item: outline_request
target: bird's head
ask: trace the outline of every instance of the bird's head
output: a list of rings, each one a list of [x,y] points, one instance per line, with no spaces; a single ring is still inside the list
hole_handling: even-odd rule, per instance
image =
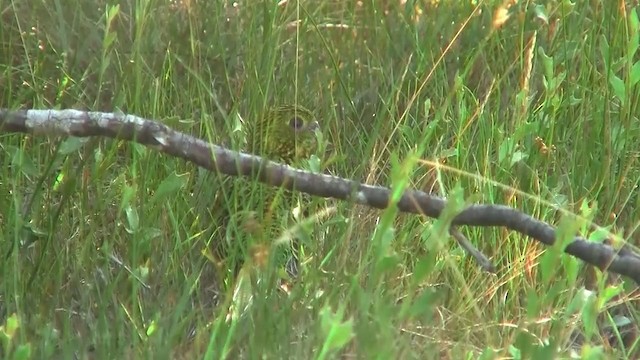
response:
[[[288,164],[292,164],[300,160],[310,157],[317,150],[317,137],[316,132],[320,130],[318,122],[309,110],[301,106],[284,105],[270,109],[256,124],[248,138],[249,144],[255,154],[263,156],[272,160],[282,161]]]

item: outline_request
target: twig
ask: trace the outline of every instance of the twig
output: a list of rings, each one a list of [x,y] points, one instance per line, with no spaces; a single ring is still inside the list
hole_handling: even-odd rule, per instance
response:
[[[73,110],[0,110],[0,133],[23,133],[85,137],[98,136],[134,141],[175,157],[184,159],[204,168],[233,176],[253,177],[263,183],[322,197],[340,199],[380,209],[390,206],[390,190],[386,187],[367,185],[351,180],[323,174],[315,174],[262,159],[257,156],[232,151],[176,131],[160,123],[131,115]],[[452,226],[501,226],[528,236],[550,246],[556,242],[555,227],[507,206],[478,204],[468,206],[453,219]],[[577,235],[563,250],[568,253],[602,269],[630,277],[640,285],[640,256],[632,251],[620,252],[610,245],[588,241]],[[421,214],[437,219],[447,204],[444,199],[419,191],[407,190],[396,205],[400,211]]]
[[[454,226],[452,226],[449,231],[452,236],[463,249],[471,256],[472,256],[482,269],[490,273],[495,273],[497,272],[495,267],[487,257],[483,253],[476,249],[458,229]]]

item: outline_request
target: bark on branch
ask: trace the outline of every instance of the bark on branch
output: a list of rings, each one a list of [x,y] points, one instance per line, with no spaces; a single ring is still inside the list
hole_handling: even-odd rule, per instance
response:
[[[61,135],[81,137],[98,136],[114,138],[137,142],[164,153],[184,159],[204,168],[233,176],[255,177],[263,183],[326,198],[340,199],[380,209],[388,208],[390,201],[390,189],[383,187],[363,184],[355,181],[323,174],[316,174],[271,162],[249,154],[235,152],[174,130],[160,123],[132,115],[72,110],[0,110],[0,133],[24,133],[48,135]],[[501,226],[528,236],[550,246],[556,242],[556,228],[508,206],[476,204],[468,206],[453,219],[452,226]],[[636,283],[640,285],[640,255],[626,248],[618,249],[604,243],[591,242],[577,235],[565,248],[565,252],[600,268],[632,278]],[[408,190],[396,205],[400,211],[425,215],[437,219],[446,205],[446,200],[420,191]]]

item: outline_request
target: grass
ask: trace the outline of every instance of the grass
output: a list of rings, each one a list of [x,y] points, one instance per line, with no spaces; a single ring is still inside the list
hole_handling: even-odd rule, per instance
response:
[[[274,104],[301,103],[315,111],[326,138],[338,155],[325,171],[346,177],[401,189],[408,185],[448,197],[453,211],[467,201],[509,205],[556,225],[566,239],[578,232],[589,235],[589,220],[632,242],[638,226],[639,85],[638,15],[621,1],[503,3],[366,1],[200,2],[124,2],[85,1],[28,3],[8,0],[0,3],[0,102],[4,108],[70,108],[133,113],[218,143],[237,136],[237,128]],[[205,216],[208,202],[219,190],[223,179],[137,145],[101,139],[83,140],[1,134],[0,139],[0,329],[0,352],[6,358],[360,358],[600,358],[637,356],[638,341],[610,330],[612,324],[635,323],[631,282],[610,278],[553,248],[546,248],[525,237],[500,229],[461,229],[498,266],[498,275],[484,274],[447,235],[447,217],[434,220],[319,199],[313,201],[324,213],[305,238],[303,275],[287,295],[267,282],[252,283],[253,303],[242,317],[226,320],[234,284],[220,279],[220,271],[204,254],[218,226]],[[248,209],[261,206],[255,197]]]

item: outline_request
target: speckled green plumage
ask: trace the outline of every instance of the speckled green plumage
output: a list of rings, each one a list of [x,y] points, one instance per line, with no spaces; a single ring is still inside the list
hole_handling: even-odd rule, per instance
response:
[[[270,242],[279,237],[289,222],[293,208],[297,205],[298,197],[281,189],[271,188],[247,179],[233,179],[226,188],[215,203],[222,207],[213,220],[220,225],[217,235],[212,239],[215,251],[215,258],[222,261],[227,269],[237,273],[239,267],[250,257],[258,263],[256,251],[270,251]],[[295,166],[299,165],[317,150],[316,133],[319,129],[319,125],[312,113],[303,107],[286,105],[271,109],[255,122],[248,121],[245,125],[246,144],[244,151],[258,155],[271,160]]]
[[[248,150],[252,153],[289,164],[293,164],[310,156],[317,149],[315,131],[319,129],[319,125],[314,116],[308,109],[300,106],[285,105],[271,109],[262,118],[254,124],[249,124],[247,139]]]

